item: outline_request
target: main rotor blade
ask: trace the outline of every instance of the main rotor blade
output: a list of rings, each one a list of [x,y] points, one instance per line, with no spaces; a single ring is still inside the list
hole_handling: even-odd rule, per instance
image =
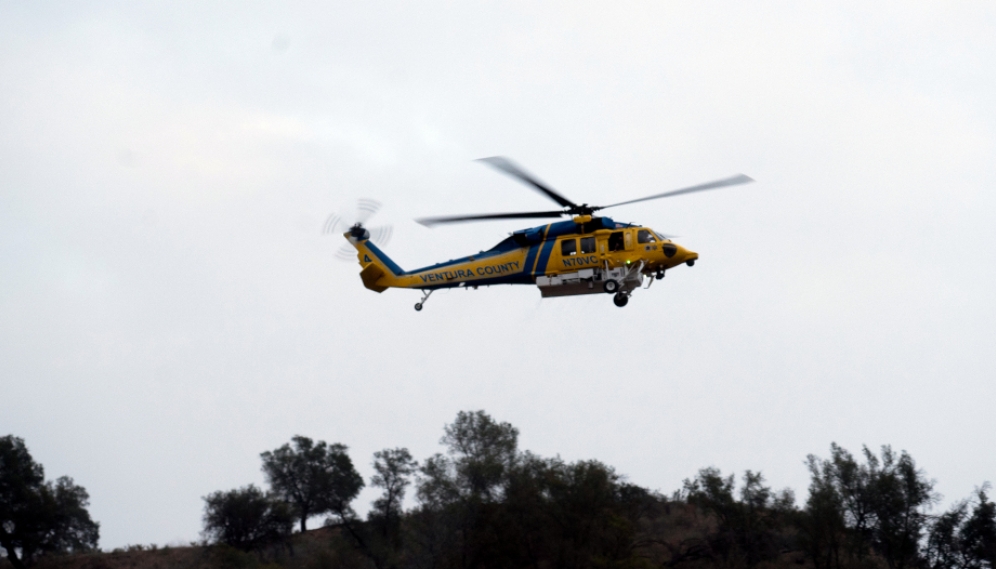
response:
[[[666,192],[645,197],[594,208],[597,210],[629,204],[656,199],[704,191],[753,182],[753,179],[743,174],[740,174],[732,177],[703,184],[686,188]]]
[[[484,162],[501,171],[531,186],[563,207],[577,207],[575,204],[551,188],[547,186],[525,171],[508,159],[500,156],[483,158],[476,160]]]
[[[508,213],[455,216],[447,216],[423,218],[416,219],[415,221],[427,227],[447,223],[509,219],[546,218],[559,218],[566,214],[561,211],[548,211],[546,212],[530,212]]]

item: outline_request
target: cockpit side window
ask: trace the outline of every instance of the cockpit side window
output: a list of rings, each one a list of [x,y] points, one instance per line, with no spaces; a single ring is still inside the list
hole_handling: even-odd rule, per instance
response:
[[[573,238],[563,239],[561,243],[561,253],[564,257],[576,255],[577,253],[577,240]]]
[[[657,240],[655,236],[649,231],[644,229],[638,230],[638,243],[642,244],[647,243],[655,243]]]
[[[581,245],[581,253],[585,254],[596,253],[596,241],[595,237],[585,237],[580,239]]]
[[[624,250],[624,241],[623,232],[614,232],[610,234],[608,242],[609,246],[609,251],[620,251]]]

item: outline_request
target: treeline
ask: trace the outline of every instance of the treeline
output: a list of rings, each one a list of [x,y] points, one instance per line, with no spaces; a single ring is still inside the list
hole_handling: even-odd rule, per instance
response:
[[[447,450],[417,463],[406,449],[388,449],[374,454],[371,484],[383,492],[364,519],[350,506],[364,484],[343,446],[295,436],[291,443],[261,455],[269,491],[251,486],[205,497],[204,535],[211,541],[270,556],[293,555],[291,536],[294,525],[305,531],[308,519],[321,516],[352,555],[339,557],[336,565],[381,568],[633,568],[780,567],[926,569],[990,569],[996,566],[996,505],[989,498],[987,484],[943,514],[930,513],[940,499],[926,475],[906,452],[897,453],[886,445],[878,455],[865,447],[858,457],[833,444],[828,458],[807,457],[811,479],[807,501],[799,506],[790,490],[773,491],[759,472],[746,471],[739,481],[713,468],[702,469],[669,497],[632,484],[598,460],[570,462],[518,450],[518,429],[480,412],[460,412],[440,440]],[[403,502],[409,489],[414,489],[414,506],[405,510]]]
[[[360,516],[352,506],[366,482],[357,472],[345,446],[297,436],[280,448],[260,454],[267,488],[251,485],[204,496],[203,536],[210,547],[175,566],[179,569],[251,569],[251,565],[278,565],[288,569],[655,568],[785,568],[993,569],[996,564],[996,507],[985,484],[943,513],[933,511],[939,500],[933,483],[908,454],[885,447],[877,453],[865,448],[857,456],[833,444],[827,457],[808,456],[810,483],[805,502],[798,504],[791,490],[773,490],[759,472],[747,471],[740,478],[706,467],[668,496],[629,483],[609,466],[595,460],[571,462],[519,450],[517,429],[480,411],[460,412],[441,437],[446,451],[417,462],[405,448],[387,449],[374,454],[370,485],[381,491],[366,516]],[[89,518],[87,492],[67,477],[46,482],[42,466],[34,462],[20,438],[0,437],[0,553],[17,569],[22,569],[54,555],[96,551],[99,526]],[[308,533],[308,522],[323,518],[323,530]],[[141,566],[129,557],[127,568]]]

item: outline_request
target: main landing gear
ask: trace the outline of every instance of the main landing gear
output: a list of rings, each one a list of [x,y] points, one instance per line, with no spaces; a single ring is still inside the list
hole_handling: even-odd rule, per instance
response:
[[[423,308],[424,303],[425,303],[434,290],[435,289],[431,289],[427,291],[423,290],[424,295],[420,301],[413,306],[416,311],[421,311]]]
[[[612,279],[606,279],[603,284],[603,291],[609,294],[614,294],[613,301],[616,306],[621,307],[625,306],[628,302],[629,297],[628,293],[620,290],[621,286],[619,281]]]

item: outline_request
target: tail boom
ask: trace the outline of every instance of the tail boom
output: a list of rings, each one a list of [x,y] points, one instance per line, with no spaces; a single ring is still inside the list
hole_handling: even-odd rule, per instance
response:
[[[357,258],[362,268],[360,275],[365,287],[378,293],[390,288],[402,288],[426,290],[445,288],[499,284],[535,284],[534,272],[536,263],[536,255],[524,248],[501,252],[488,252],[408,272],[404,271],[382,251],[367,239],[352,238],[348,232],[346,237],[357,250]]]

